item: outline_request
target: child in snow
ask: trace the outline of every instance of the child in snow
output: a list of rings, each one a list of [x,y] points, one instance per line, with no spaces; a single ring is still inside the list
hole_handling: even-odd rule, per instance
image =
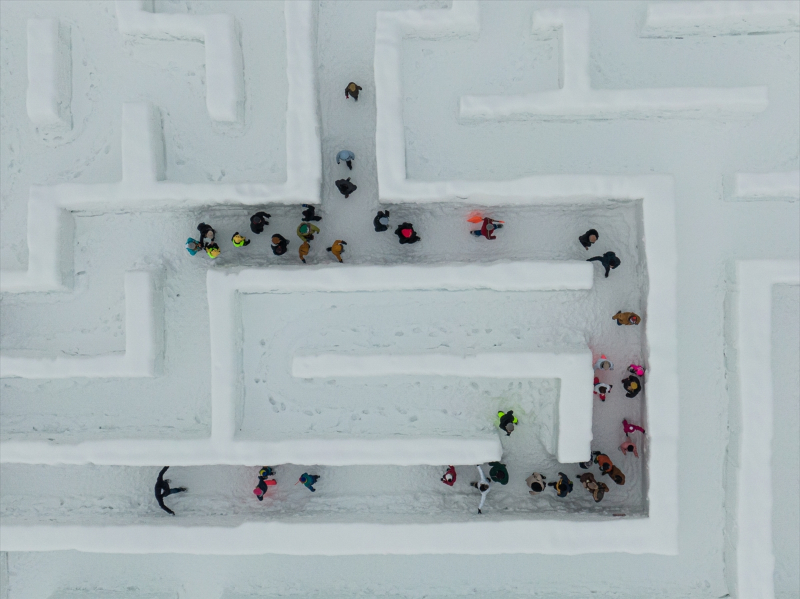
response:
[[[316,215],[314,206],[307,204],[303,204],[302,206],[307,209],[302,212],[303,222],[319,221],[323,218],[317,215]]]
[[[306,259],[305,259],[308,254],[310,250],[310,245],[308,241],[304,241],[301,245],[299,249],[299,256],[301,260],[304,264],[306,263]]]
[[[345,90],[345,96],[347,100],[351,95],[355,101],[359,101],[358,100],[359,91],[362,90],[362,87],[351,81],[347,86]]]
[[[596,481],[592,473],[584,473],[579,476],[579,479],[585,489],[587,489],[592,495],[596,503],[599,502],[603,499],[605,493],[609,492],[609,488],[605,483]]]
[[[611,318],[617,321],[617,326],[628,325],[636,325],[640,324],[641,320],[639,316],[632,312],[623,312],[619,311]]]
[[[628,372],[635,375],[639,377],[643,377],[644,375],[644,367],[639,365],[634,364],[630,364],[628,368]]]
[[[601,356],[594,365],[594,370],[613,370],[614,368],[613,362],[607,359],[605,355],[601,355]]]
[[[558,497],[562,498],[567,496],[573,489],[573,484],[571,480],[563,473],[559,471],[559,478],[556,482],[546,483],[550,486],[554,487]]]
[[[605,402],[606,396],[611,390],[613,386],[610,384],[600,382],[598,377],[594,377],[594,394],[598,395],[601,401]]]
[[[257,486],[253,491],[259,501],[263,501],[264,495],[267,493],[269,486],[273,486],[277,485],[277,481],[268,477],[274,476],[274,470],[270,467],[263,467],[259,472],[258,479],[259,477],[259,482]]]
[[[626,397],[631,398],[635,397],[641,390],[641,383],[639,378],[635,375],[631,375],[621,381],[626,392]]]
[[[513,414],[513,410],[509,410],[507,413],[502,411],[497,412],[500,419],[499,427],[506,432],[507,436],[510,436],[511,432],[513,432],[515,428],[515,424],[517,424],[518,420]]]
[[[314,485],[320,477],[319,475],[312,475],[307,473],[303,473],[300,477],[298,481],[295,485],[301,483],[309,489],[310,491],[315,492]]]
[[[373,221],[374,228],[376,232],[383,232],[388,230],[389,211],[388,210],[384,211],[378,211]]]
[[[352,161],[354,160],[355,156],[353,152],[348,150],[342,150],[337,153],[336,160],[337,164],[340,164],[341,161],[345,161],[346,165],[347,165],[348,169],[352,170]]]
[[[493,240],[497,238],[491,233],[496,229],[502,228],[503,224],[501,221],[496,221],[485,216],[481,228],[470,232],[477,237],[483,236],[487,239]]]
[[[532,495],[536,495],[544,491],[546,487],[546,482],[545,484],[546,477],[539,473],[535,472],[526,479],[526,484],[530,489],[529,493]]]
[[[186,246],[187,251],[193,256],[199,252],[203,250],[202,243],[190,237],[187,239]]]
[[[492,481],[500,483],[501,485],[505,485],[509,482],[509,477],[506,465],[499,462],[490,462],[489,464],[491,467],[489,475]]]
[[[265,226],[270,225],[268,220],[271,216],[270,214],[263,212],[258,212],[250,217],[250,226],[252,233],[259,234],[263,232]]]
[[[586,250],[598,240],[599,236],[598,232],[594,229],[590,229],[584,234],[578,237],[580,242]]]
[[[450,465],[445,473],[440,480],[445,484],[452,487],[456,481],[456,471],[454,466]]]
[[[298,237],[304,242],[310,241],[314,239],[314,234],[320,232],[320,229],[315,225],[306,222],[302,222],[298,227],[296,231]]]
[[[215,236],[215,230],[210,226],[204,223],[200,223],[197,228],[201,235],[201,242],[204,247],[214,242]]]
[[[274,234],[271,239],[272,244],[271,247],[273,254],[278,256],[286,253],[288,244],[289,242],[282,236],[278,234]]]
[[[415,243],[421,239],[414,230],[412,224],[405,222],[398,226],[395,233],[398,237],[400,244],[411,244]]]
[[[221,251],[219,247],[216,243],[211,243],[205,247],[206,252],[210,259],[215,259],[220,255]]]
[[[171,488],[169,487],[170,480],[162,478],[169,467],[167,466],[162,468],[159,474],[154,488],[155,496],[160,508],[171,515],[176,515],[173,511],[164,504],[164,498],[172,494],[188,491],[185,487]]]
[[[344,263],[341,255],[345,250],[343,246],[348,244],[346,243],[348,242],[341,240],[336,239],[331,247],[327,248],[327,251],[332,252],[339,262]]]
[[[638,451],[636,446],[633,442],[626,438],[626,440],[621,444],[619,448],[625,456],[629,452],[633,452],[634,456],[638,458]]]
[[[478,489],[481,493],[481,499],[478,510],[478,514],[482,514],[482,508],[485,502],[486,496],[490,490],[491,486],[491,482],[486,477],[481,467],[478,464],[477,468],[479,472],[480,478],[480,482],[471,482],[470,485]]]
[[[231,239],[232,242],[235,247],[242,247],[246,246],[250,244],[250,240],[239,234],[239,232],[236,232]]]
[[[645,429],[637,425],[631,424],[625,418],[623,421],[623,428],[626,435],[637,431],[645,433]]]
[[[602,256],[596,256],[587,260],[588,261],[599,261],[605,270],[605,278],[608,278],[610,269],[616,269],[621,263],[620,259],[616,255],[613,251],[605,252]]]
[[[337,188],[340,192],[346,198],[357,189],[356,185],[350,182],[349,176],[347,179],[341,179],[336,181],[335,184]]]

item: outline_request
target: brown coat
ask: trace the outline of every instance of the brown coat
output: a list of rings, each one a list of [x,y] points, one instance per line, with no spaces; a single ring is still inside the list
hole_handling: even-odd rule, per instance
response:
[[[637,325],[641,322],[641,318],[636,314],[632,312],[622,312],[620,311],[611,318],[616,320],[618,325]]]
[[[346,242],[342,240],[336,240],[329,249],[326,250],[332,252],[339,262],[344,263],[341,257],[341,253],[345,251],[343,245],[346,245]]]

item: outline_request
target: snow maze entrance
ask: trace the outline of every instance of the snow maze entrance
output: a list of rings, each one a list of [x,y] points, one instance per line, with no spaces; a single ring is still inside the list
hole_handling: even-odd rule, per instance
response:
[[[160,2],[118,0],[101,5],[3,3],[3,137],[2,308],[0,315],[0,599],[84,597],[461,597],[503,592],[509,596],[720,597],[791,597],[795,540],[783,530],[794,509],[778,488],[767,509],[747,492],[743,479],[772,489],[792,413],[770,388],[753,386],[778,352],[783,365],[774,385],[791,388],[785,348],[796,342],[791,334],[765,337],[778,317],[790,323],[798,274],[796,220],[800,190],[796,156],[754,164],[744,149],[733,158],[719,148],[764,146],[762,136],[798,138],[791,86],[775,86],[798,47],[798,3],[675,3],[369,2]],[[212,223],[223,251],[219,259],[188,255],[181,244],[200,222]],[[305,265],[298,260],[296,230],[304,204],[314,204],[322,218]],[[715,74],[701,62],[676,79],[674,68],[703,54],[738,59],[746,76]],[[509,484],[494,483],[479,515],[476,466],[500,461],[508,468]],[[159,510],[152,491],[159,468],[168,464],[171,483],[189,490],[166,498],[175,518]],[[565,498],[550,488],[532,497],[525,480],[534,471],[554,482],[563,471],[575,486]],[[469,234],[474,211],[506,221],[493,242]],[[624,485],[578,463],[604,452],[625,476]],[[643,391],[628,399],[622,385],[629,364],[644,365]],[[277,483],[260,502],[253,495],[259,467],[274,466]],[[609,487],[600,503],[577,480],[588,471]],[[411,221],[423,241],[400,246],[392,230]],[[264,235],[250,235],[248,216],[261,209],[272,215]],[[623,261],[606,279],[599,263],[585,261],[611,250]],[[510,437],[498,428],[497,413],[512,410],[519,421]],[[697,222],[718,223],[751,250],[733,252],[727,236]],[[290,239],[287,255],[274,256],[268,241],[277,232]],[[641,326],[621,326],[611,317],[620,310],[640,314]],[[377,209],[390,211],[390,230],[373,232],[372,219]],[[517,573],[514,581],[478,573],[508,565]],[[350,176],[359,188],[342,198],[333,182]],[[357,103],[342,96],[350,79],[364,86]],[[333,158],[343,147],[356,153],[352,171]],[[326,249],[337,239],[347,240],[342,265]],[[313,493],[295,482],[303,472],[320,476]],[[588,251],[577,240],[590,227],[601,237]],[[228,240],[238,231],[252,238],[250,246],[235,249]],[[593,377],[614,386],[604,402],[595,391]],[[439,480],[450,464],[458,475],[452,488]],[[592,368],[603,354],[615,363],[610,372]],[[686,35],[697,40],[691,51],[674,46]],[[747,63],[755,48],[771,67]],[[635,442],[638,455],[619,449],[626,439]],[[761,442],[774,429],[779,448]],[[623,420],[645,428],[626,435]]]

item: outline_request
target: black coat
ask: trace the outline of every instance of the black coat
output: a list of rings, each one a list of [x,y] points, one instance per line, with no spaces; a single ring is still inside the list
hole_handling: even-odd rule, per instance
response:
[[[200,240],[203,245],[207,245],[215,240],[215,230],[210,226],[205,223],[201,223],[197,226],[197,230],[200,232],[201,238]],[[213,236],[211,239],[206,238],[206,236],[209,231],[212,232]]]
[[[250,217],[250,227],[252,232],[259,234],[263,232],[265,226],[269,225],[268,219],[272,216],[264,212],[258,212]]]
[[[588,250],[592,243],[588,238],[593,235],[599,240],[599,233],[594,229],[590,229],[583,235],[579,236],[579,240],[583,247]]]
[[[621,381],[624,387],[627,392],[626,397],[630,398],[634,397],[641,391],[642,387],[640,379],[636,375],[632,375],[627,378]],[[635,383],[636,387],[632,389],[630,387],[631,383]]]
[[[282,235],[276,234],[272,236],[279,238],[279,242],[276,244],[272,244],[271,247],[274,255],[282,255],[286,253],[289,242]]]
[[[350,178],[346,179],[341,179],[336,181],[335,184],[337,188],[342,194],[346,196],[352,193],[357,189],[356,185],[350,182]]]
[[[600,261],[603,266],[605,270],[605,277],[607,278],[609,274],[610,269],[618,267],[621,263],[621,261],[616,255],[613,251],[605,252],[602,256],[597,256],[589,259],[586,261]]]
[[[395,232],[399,239],[400,244],[413,244],[421,239],[413,229],[413,225],[409,223],[404,223],[399,225]],[[402,233],[404,229],[411,229],[411,234],[409,237],[405,237]]]
[[[165,505],[163,498],[169,494],[170,490],[169,484],[162,478],[169,467],[170,466],[165,466],[160,472],[157,479],[154,490],[156,499],[161,509],[174,516],[174,512]]]
[[[376,232],[383,232],[389,229],[388,225],[385,225],[380,222],[380,218],[387,218],[388,220],[389,214],[389,210],[385,211],[378,211],[373,221],[374,228]]]

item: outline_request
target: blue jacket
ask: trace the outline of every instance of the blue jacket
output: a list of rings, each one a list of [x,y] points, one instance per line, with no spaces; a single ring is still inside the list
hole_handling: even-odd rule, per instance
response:
[[[343,150],[337,153],[336,159],[338,165],[342,161],[347,161],[354,160],[355,156],[354,153],[348,150]]]
[[[314,492],[313,484],[316,482],[313,475],[305,473],[299,478],[300,482],[310,490]]]

